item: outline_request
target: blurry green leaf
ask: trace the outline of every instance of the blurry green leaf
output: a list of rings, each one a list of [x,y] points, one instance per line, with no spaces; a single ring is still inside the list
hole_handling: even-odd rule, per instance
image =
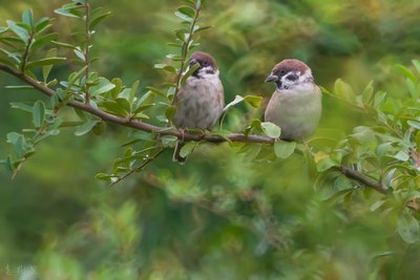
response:
[[[43,78],[44,82],[47,82],[48,80],[49,75],[53,67],[53,65],[46,65],[42,68]],[[46,53],[47,58],[51,57],[55,57],[57,54],[57,49],[51,49]]]
[[[375,109],[379,109],[380,106],[383,102],[384,101],[387,94],[386,92],[380,91],[375,94],[374,101],[374,107]]]
[[[419,223],[416,219],[416,218],[406,212],[400,216],[397,223],[397,230],[400,236],[405,242],[409,244],[413,244],[420,241],[420,228]]]
[[[51,65],[52,65],[65,62],[67,58],[63,57],[48,57],[50,58],[46,58],[35,61],[32,61],[27,64],[27,68],[32,68],[40,66]]]
[[[33,15],[31,10],[29,9],[28,9],[24,11],[22,15],[22,21],[26,24],[30,26],[33,26]]]
[[[371,104],[372,98],[373,100],[374,92],[373,81],[371,81],[365,88],[362,93],[362,98],[364,103],[369,104]]]
[[[394,176],[397,170],[396,168],[392,168],[391,170],[387,172],[386,176],[383,178],[383,182],[386,188],[388,189],[392,188],[392,181],[394,180]]]
[[[0,26],[0,34],[6,32],[8,29],[9,28],[3,27]]]
[[[164,148],[165,147],[174,147],[178,139],[176,136],[172,136],[169,135],[165,136],[160,137],[161,142]]]
[[[32,113],[33,106],[27,105],[29,104],[19,103],[10,103],[11,107],[11,108],[16,109],[17,109],[30,113]]]
[[[408,125],[416,129],[420,130],[420,122],[416,121],[409,120],[408,122],[407,120]]]
[[[168,120],[172,120],[175,115],[176,111],[176,107],[174,106],[168,106],[167,110],[166,110],[165,114]]]
[[[86,58],[84,53],[83,52],[80,47],[76,47],[73,51],[74,53],[81,61],[86,62]]]
[[[418,81],[417,80],[416,76],[413,74],[411,70],[406,67],[402,65],[398,64],[399,65],[395,65],[395,69],[397,70],[407,78],[414,82]]]
[[[274,151],[276,156],[281,159],[285,159],[289,157],[294,153],[296,146],[296,142],[289,142],[283,141],[279,140],[281,141],[276,141],[274,144]]]
[[[411,156],[407,155],[409,154],[403,151],[399,151],[395,156],[394,154],[394,158],[395,158],[401,161],[408,161],[410,157]]]
[[[137,92],[140,84],[140,81],[138,80],[134,82],[131,88],[130,92],[129,103],[132,104],[132,103],[136,97],[137,96]]]
[[[14,21],[8,20],[7,22],[9,29],[13,31],[26,45],[29,41],[29,37],[30,38],[28,31],[22,27],[17,25]]]
[[[369,209],[370,209],[371,212],[373,212],[380,208],[386,201],[384,200],[378,200],[380,201],[376,201],[375,203],[371,205]]]
[[[412,60],[412,62],[416,69],[419,74],[420,74],[420,61],[418,60]]]
[[[104,93],[108,92],[115,88],[115,85],[108,80],[108,79],[101,77],[99,80],[98,84],[90,88],[90,94],[93,95],[100,95]]]
[[[82,14],[78,9],[81,7],[76,4],[77,3],[72,3],[64,5],[62,8],[60,8],[55,10],[54,12],[57,14],[62,15],[67,17],[80,18],[81,18]]]
[[[337,164],[328,154],[324,153],[320,153],[319,155],[317,154],[314,159],[315,159],[316,167],[318,172],[323,172],[330,169],[335,166],[337,166]]]
[[[175,73],[177,72],[176,68],[175,68],[172,66],[165,64],[155,64],[154,67],[156,69],[162,70],[166,71],[170,73]]]
[[[262,122],[261,125],[262,130],[264,133],[266,135],[271,138],[277,139],[278,138],[281,136],[281,128],[276,125],[270,122]]]
[[[43,17],[36,22],[35,26],[35,30],[37,33],[41,33],[49,27],[50,27],[51,18],[47,17]]]
[[[15,86],[7,86],[4,88],[8,89],[12,89],[17,90],[22,89],[26,90],[29,89],[33,89],[33,87],[29,85],[19,85]]]
[[[107,101],[100,103],[101,107],[105,109],[105,111],[121,116],[126,116],[128,113],[125,109],[120,106],[120,104],[115,101],[111,100],[109,101]]]
[[[355,99],[355,95],[353,90],[350,85],[346,83],[340,79],[338,79],[335,83],[334,92],[336,96],[344,100],[349,101],[354,101]]]
[[[193,18],[195,15],[195,10],[192,8],[188,6],[182,6],[178,8],[178,11],[190,17],[191,18]]]
[[[45,104],[41,101],[37,101],[33,106],[32,110],[32,114],[33,122],[34,126],[38,128],[42,125],[45,120]]]
[[[203,27],[195,26],[194,31],[196,33],[204,31],[209,29],[213,27],[214,26],[205,26]]]
[[[189,8],[190,7],[182,6],[184,7],[180,7],[175,13],[175,15],[184,21],[188,22],[192,22],[195,13],[193,9]],[[192,12],[194,14],[191,14],[191,10]]]
[[[102,21],[107,17],[111,15],[111,12],[108,11],[103,8],[100,8],[100,7],[93,10],[92,13],[91,19],[89,25],[89,29],[92,30]]]
[[[34,40],[33,45],[32,43],[32,48],[34,49],[38,49],[43,47],[49,44],[57,38],[57,33],[50,33],[45,35],[44,35],[35,39]]]
[[[195,72],[199,69],[200,65],[197,63],[191,66],[189,66],[188,70],[182,75],[181,84],[181,85],[185,84],[186,80]]]
[[[56,41],[52,41],[51,43],[55,45],[60,46],[66,48],[73,49],[78,48],[74,45],[70,44]]]
[[[184,158],[185,158],[193,152],[195,148],[199,145],[199,143],[194,141],[190,141],[183,145],[180,151],[180,156]]]
[[[88,133],[95,127],[98,122],[98,120],[95,120],[89,119],[82,125],[77,128],[74,134],[76,135],[74,136],[82,136]]]

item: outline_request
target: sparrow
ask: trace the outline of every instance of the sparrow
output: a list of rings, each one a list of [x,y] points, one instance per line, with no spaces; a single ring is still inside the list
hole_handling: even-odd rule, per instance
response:
[[[219,119],[223,112],[224,104],[224,88],[219,76],[219,70],[215,60],[210,54],[203,52],[196,52],[191,55],[189,62],[190,67],[197,64],[198,68],[186,81],[175,97],[175,105],[176,111],[173,120],[175,127],[183,131],[186,129],[194,129],[211,130]],[[187,159],[180,155],[180,151],[183,145],[182,141],[178,141],[173,156],[173,160],[180,163],[184,163]]]
[[[295,59],[286,59],[275,65],[272,71],[265,81],[275,83],[276,89],[271,98],[265,110],[265,121],[273,123],[280,127],[282,132],[280,138],[286,140],[302,140],[313,134],[320,120],[322,111],[322,97],[320,88],[315,84],[311,69],[306,64],[299,60]]]

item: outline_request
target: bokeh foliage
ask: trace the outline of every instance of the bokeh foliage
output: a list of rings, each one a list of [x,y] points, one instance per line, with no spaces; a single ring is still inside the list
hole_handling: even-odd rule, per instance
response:
[[[324,86],[324,116],[318,132],[310,141],[311,150],[300,147],[306,154],[306,160],[298,153],[285,160],[275,159],[271,149],[258,145],[203,145],[195,151],[187,165],[182,167],[171,164],[169,149],[141,174],[136,174],[110,190],[93,179],[97,171],[108,172],[115,158],[122,155],[121,145],[135,138],[144,140],[145,135],[111,125],[99,137],[92,133],[76,139],[71,130],[61,129],[61,135],[44,141],[13,182],[9,180],[10,173],[1,173],[0,218],[2,224],[0,252],[0,276],[34,280],[36,274],[42,279],[212,279],[216,278],[241,279],[415,279],[420,259],[418,214],[419,176],[415,160],[416,148],[419,144],[419,117],[420,71],[418,62],[412,63],[420,51],[420,4],[416,0],[396,1],[309,1],[217,1],[207,2],[201,21],[215,27],[200,35],[201,49],[213,53],[219,62],[228,102],[238,94],[269,96],[273,89],[261,83],[275,62],[285,57],[299,57],[312,66],[318,84]],[[110,80],[117,76],[143,94],[153,85],[156,93],[171,86],[172,67],[160,72],[153,67],[157,64],[169,64],[174,48],[165,43],[172,41],[180,20],[172,13],[180,6],[178,1],[91,1],[95,7],[103,6],[113,14],[98,27],[90,58],[99,57],[92,69],[105,77],[93,91],[114,95]],[[24,10],[32,7],[36,21],[43,15],[55,17],[52,28],[54,40],[73,43],[83,40],[83,25],[78,21],[55,15],[53,11],[63,5],[64,1],[0,1],[0,26],[7,26],[6,19],[18,19]],[[44,111],[37,94],[12,88],[2,90],[0,132],[4,135],[28,126],[31,121],[36,129],[44,126],[55,136],[54,111],[32,115],[9,110],[9,102],[35,104],[30,111]],[[342,162],[360,167],[371,174],[383,178],[387,187],[395,189],[391,196],[384,196],[345,178],[330,169]],[[57,53],[47,53],[58,63],[62,57],[71,57],[71,62],[55,66],[49,76],[66,81],[69,72],[84,70],[83,51],[87,45],[80,45],[81,55],[59,46]],[[230,111],[225,121],[226,128],[233,131],[243,130],[259,113],[241,104]],[[75,131],[78,136],[87,133],[100,122],[85,116],[84,124]],[[8,141],[31,151],[16,134],[9,134]],[[0,84],[18,84],[16,80],[2,74]],[[13,151],[1,141],[2,158]],[[71,111],[63,111],[66,118],[77,119]],[[76,84],[82,93],[90,84]],[[47,56],[41,50],[37,59]],[[23,20],[31,20],[27,13]]]

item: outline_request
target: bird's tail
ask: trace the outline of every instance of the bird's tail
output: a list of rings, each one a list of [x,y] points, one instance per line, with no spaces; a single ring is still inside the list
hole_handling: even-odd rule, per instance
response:
[[[177,141],[176,144],[173,155],[173,161],[178,163],[182,165],[186,163],[187,157],[182,157],[180,153],[182,148],[184,144],[183,142]]]

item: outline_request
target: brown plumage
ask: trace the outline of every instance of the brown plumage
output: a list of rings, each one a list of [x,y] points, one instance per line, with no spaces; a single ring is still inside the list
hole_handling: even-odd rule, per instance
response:
[[[223,112],[224,104],[224,89],[219,77],[219,71],[216,62],[212,56],[203,52],[195,52],[190,59],[190,65],[198,63],[199,67],[193,75],[189,77],[178,93],[175,100],[176,112],[173,121],[174,125],[180,129],[204,129],[211,130],[216,123]],[[180,156],[180,150],[183,144],[178,142],[175,150],[173,160],[179,162],[185,162],[186,159]]]
[[[273,123],[279,126],[282,130],[281,138],[289,140],[301,140],[311,135],[318,125],[321,115],[322,110],[321,95],[320,89],[314,82],[311,70],[305,63],[296,59],[286,59],[274,66],[270,75],[267,77],[266,82],[274,82],[276,85],[276,90],[273,94],[267,107],[265,113],[265,120]]]

